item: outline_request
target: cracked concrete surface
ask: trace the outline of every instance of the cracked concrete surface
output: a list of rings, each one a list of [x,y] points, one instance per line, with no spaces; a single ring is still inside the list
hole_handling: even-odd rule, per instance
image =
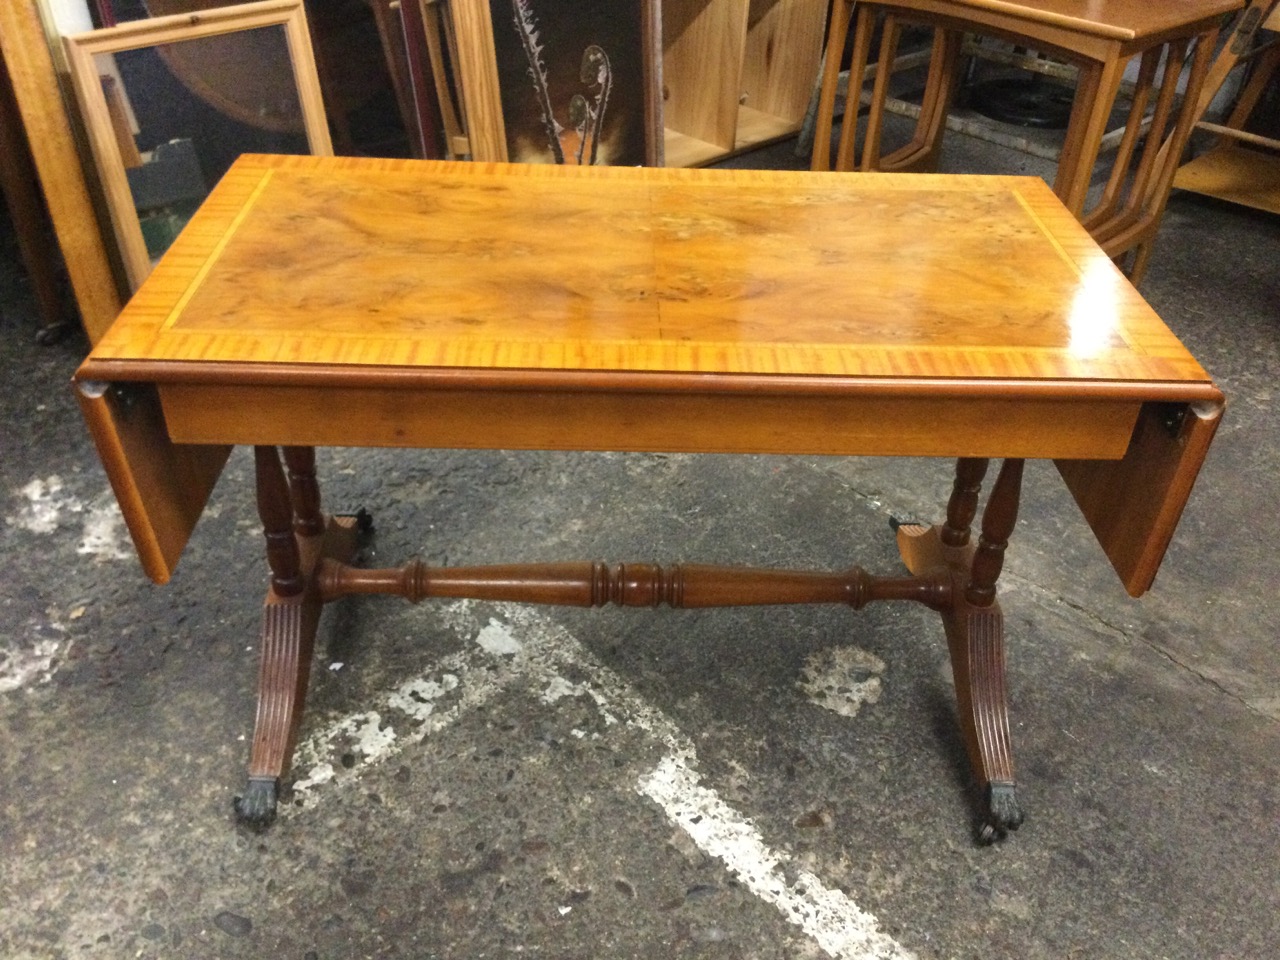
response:
[[[231,820],[253,718],[261,548],[247,454],[236,451],[171,585],[147,583],[110,520],[93,519],[107,488],[66,384],[84,344],[34,345],[34,315],[7,244],[0,259],[3,570],[0,574],[0,802],[0,957],[707,957],[1271,958],[1280,934],[1280,669],[1275,654],[1280,516],[1274,507],[1280,427],[1271,405],[1280,357],[1280,221],[1191,197],[1173,198],[1144,293],[1226,390],[1231,406],[1154,591],[1139,602],[1126,597],[1049,463],[1029,464],[1023,509],[1001,586],[1008,623],[1013,736],[1028,824],[999,848],[977,848],[941,628],[928,610],[894,606],[703,611],[580,611],[366,599],[346,601],[325,613],[291,805],[267,834],[245,834]],[[319,458],[326,504],[375,510],[377,564],[582,559],[730,562],[898,570],[888,517],[936,517],[951,482],[946,463],[811,458],[327,450]],[[876,678],[880,693],[844,716],[816,703],[804,679],[861,651],[837,688]],[[947,163],[969,170],[993,162],[990,150],[951,136]],[[1002,171],[1043,173],[1035,161],[1001,155]]]

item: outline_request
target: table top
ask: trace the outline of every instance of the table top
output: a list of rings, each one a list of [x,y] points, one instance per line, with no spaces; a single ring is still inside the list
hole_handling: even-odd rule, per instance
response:
[[[238,160],[95,349],[81,374],[101,379],[206,380],[214,369],[229,382],[311,369],[341,369],[351,378],[393,370],[425,376],[441,371],[654,374],[821,378],[895,378],[919,383],[982,380],[1053,382],[1082,393],[1114,383],[1209,385],[1208,376],[1040,180],[1034,178],[618,168],[580,168],[249,155]]]
[[[1244,6],[1246,0],[886,0],[897,6],[979,13],[1074,30],[1084,34],[1124,41],[1138,40],[1237,10]]]

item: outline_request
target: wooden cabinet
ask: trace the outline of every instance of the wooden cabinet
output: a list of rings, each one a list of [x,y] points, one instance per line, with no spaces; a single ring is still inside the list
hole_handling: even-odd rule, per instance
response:
[[[828,0],[663,0],[663,101],[666,166],[691,166],[709,162],[730,153],[794,133],[800,128],[817,75],[828,8]]]

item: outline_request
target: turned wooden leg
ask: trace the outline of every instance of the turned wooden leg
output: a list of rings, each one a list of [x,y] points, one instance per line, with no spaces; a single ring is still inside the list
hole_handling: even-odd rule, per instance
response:
[[[994,842],[1020,826],[1024,817],[1016,796],[1007,702],[1002,613],[995,599],[995,587],[1003,562],[1004,552],[1017,518],[1023,460],[1005,460],[983,514],[981,537],[970,566],[967,586],[944,617],[961,723],[974,773],[982,792],[983,804],[979,828],[980,842]]]
[[[987,606],[994,602],[996,582],[1002,569],[1004,554],[1017,519],[1024,462],[1019,459],[1004,460],[983,514],[981,539],[972,561],[969,581],[966,591],[966,599],[976,607]]]
[[[941,541],[950,547],[963,547],[969,545],[971,525],[977,513],[978,500],[982,484],[988,469],[989,460],[981,458],[962,458],[957,461],[955,481],[947,509],[946,522],[940,533]]]
[[[313,447],[284,447],[283,452],[288,471],[289,490],[293,514],[293,531],[301,537],[318,535],[324,531],[325,523],[321,510],[320,493],[315,471],[315,452]]]
[[[258,510],[264,531],[268,566],[271,572],[271,590],[279,598],[295,596],[303,591],[300,554],[293,530],[293,510],[289,489],[276,447],[258,446],[255,451],[256,485]]]

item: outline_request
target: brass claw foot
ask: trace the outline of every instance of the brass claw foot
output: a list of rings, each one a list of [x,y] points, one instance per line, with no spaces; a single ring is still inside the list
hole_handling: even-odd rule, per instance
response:
[[[977,841],[982,845],[989,845],[1005,839],[1010,831],[1016,831],[1024,821],[1024,812],[1016,796],[1016,788],[1014,783],[991,782],[987,787],[982,820],[978,828]]]
[[[244,794],[234,798],[233,805],[237,819],[243,825],[254,830],[264,830],[274,821],[277,811],[279,780],[273,777],[251,777],[248,780]]]

